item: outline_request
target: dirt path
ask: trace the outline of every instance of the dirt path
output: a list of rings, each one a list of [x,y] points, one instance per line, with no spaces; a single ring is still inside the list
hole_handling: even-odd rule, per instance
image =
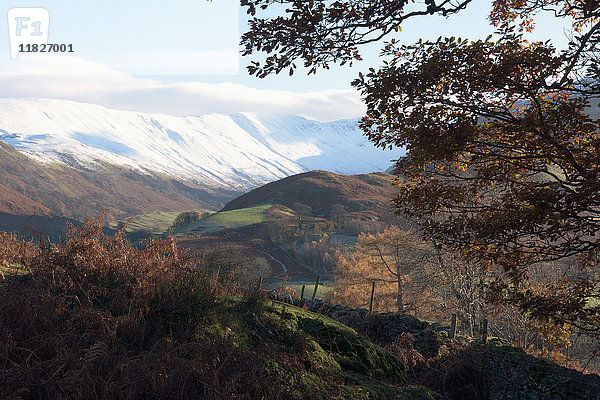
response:
[[[280,275],[274,276],[273,275],[272,279],[276,279],[280,278],[284,276],[288,273],[288,269],[284,263],[277,259],[272,255],[266,251],[260,250],[256,250],[268,256],[275,262],[281,265],[283,271]]]
[[[248,228],[235,230],[218,232],[210,235],[201,235],[195,236],[191,235],[187,237],[179,239],[179,246],[190,251],[192,255],[208,252],[221,246],[232,246],[238,251],[242,253],[250,259],[263,255],[267,262],[271,265],[272,275],[266,279],[273,283],[280,281],[285,276],[289,277],[289,281],[314,281],[318,275],[274,243],[260,235],[255,230]]]

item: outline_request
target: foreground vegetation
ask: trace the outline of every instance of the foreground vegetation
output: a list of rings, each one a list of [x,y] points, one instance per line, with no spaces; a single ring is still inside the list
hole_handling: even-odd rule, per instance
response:
[[[123,230],[110,237],[102,232],[103,221],[88,221],[82,227],[67,226],[67,236],[57,245],[27,242],[4,232],[0,236],[0,398],[15,399],[62,398],[135,399],[139,398],[276,399],[450,399],[499,398],[507,393],[525,398],[546,393],[557,398],[594,399],[600,389],[600,378],[579,373],[533,357],[503,340],[493,339],[486,345],[468,338],[448,339],[445,326],[423,322],[412,316],[388,313],[369,315],[362,310],[316,302],[309,309],[279,302],[261,292],[246,291],[230,276],[218,278],[180,252],[173,238],[150,240],[142,247],[130,245]]]
[[[341,324],[299,308],[270,301],[257,294],[240,296],[234,283],[218,285],[196,265],[179,252],[172,239],[148,241],[143,249],[135,248],[126,239],[123,231],[109,238],[103,234],[101,220],[76,228],[70,225],[66,238],[57,245],[34,244],[5,233],[0,234],[0,353],[0,398],[282,398],[289,399],[316,398],[434,398],[434,393],[423,388],[406,386],[406,372],[398,358]]]

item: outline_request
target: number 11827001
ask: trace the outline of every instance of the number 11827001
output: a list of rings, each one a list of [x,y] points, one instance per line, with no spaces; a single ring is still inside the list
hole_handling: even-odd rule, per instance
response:
[[[72,44],[19,44],[19,52],[26,53],[74,53],[73,46]]]

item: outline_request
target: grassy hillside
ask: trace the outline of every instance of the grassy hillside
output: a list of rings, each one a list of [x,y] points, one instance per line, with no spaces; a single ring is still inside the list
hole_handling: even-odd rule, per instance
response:
[[[222,207],[223,203],[239,194],[233,192],[201,187],[156,174],[145,174],[113,165],[103,164],[99,169],[91,170],[79,165],[77,169],[61,164],[41,164],[25,156],[11,146],[0,140],[0,212],[18,215],[58,215],[80,220],[96,216],[105,209],[113,221],[118,218],[159,210],[181,211],[200,208],[215,209]]]
[[[224,229],[239,228],[263,222],[266,220],[266,212],[273,206],[270,204],[259,204],[244,208],[219,212],[206,216],[200,220],[177,229],[175,232],[180,233],[188,232],[209,233]]]
[[[162,233],[168,230],[173,224],[179,212],[152,211],[152,212],[134,216],[131,220],[127,222],[126,230],[127,232],[142,231],[146,231],[154,233]]]
[[[384,173],[377,173],[358,175],[340,175],[324,171],[311,171],[282,179],[265,185],[240,196],[226,204],[223,211],[245,208],[259,204],[280,204],[293,209],[294,203],[301,203],[310,206],[314,215],[321,217],[330,217],[332,206],[336,204],[342,205],[346,212],[361,215],[366,218],[376,217],[381,218],[390,214],[390,201],[394,196],[396,191],[392,184],[394,176]]]
[[[265,185],[240,196],[226,204],[219,212],[206,216],[200,220],[175,229],[176,234],[194,233],[203,234],[210,234],[226,229],[236,229],[262,223],[268,220],[278,220],[285,225],[298,225],[297,218],[301,216],[304,222],[322,224],[333,218],[332,206],[342,207],[345,219],[369,221],[374,220],[391,220],[395,218],[390,202],[396,191],[392,184],[393,176],[385,173],[378,173],[359,175],[339,175],[324,171],[313,171],[292,176]],[[156,212],[136,217],[135,221],[128,226],[128,230],[149,230],[156,233],[167,231],[177,213]],[[311,215],[307,217],[300,215],[294,208],[298,203],[310,207]]]
[[[180,213],[179,211],[152,211],[147,213],[133,216],[119,222],[119,224],[115,224],[115,228],[121,224],[126,224],[125,230],[127,233],[138,232],[146,232],[154,234],[162,234],[168,232],[172,227],[177,217]],[[207,210],[195,210],[204,213],[213,213]]]
[[[180,243],[183,247],[208,254],[211,248],[235,244],[245,248],[246,253],[261,253],[273,270],[271,278],[276,280],[280,278],[282,269],[298,287],[320,275],[326,280],[339,253],[343,251],[351,251],[355,246],[359,233],[380,231],[390,224],[398,224],[406,222],[394,215],[391,201],[396,191],[393,185],[393,176],[385,173],[378,173],[348,176],[322,171],[314,171],[288,177],[253,190],[231,201],[220,211],[191,224],[179,228],[176,232],[180,236],[192,234]],[[230,230],[236,230],[236,235],[230,234]]]

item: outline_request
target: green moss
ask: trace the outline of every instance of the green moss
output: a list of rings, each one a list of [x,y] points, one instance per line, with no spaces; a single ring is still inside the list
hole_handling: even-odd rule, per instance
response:
[[[425,387],[421,386],[409,386],[404,389],[402,395],[399,399],[406,400],[435,400],[442,399],[442,396],[435,392]]]
[[[332,355],[323,350],[323,349],[316,341],[308,339],[307,342],[307,348],[309,352],[311,357],[315,363],[323,369],[327,370],[331,372],[341,372],[341,368],[339,364]]]
[[[386,385],[364,376],[352,373],[343,373],[340,375],[344,378],[347,390],[353,395],[348,398],[359,399],[378,399],[383,400],[387,399],[398,398],[404,392],[399,388],[394,386]]]
[[[517,373],[524,374],[538,387],[552,387],[556,381],[559,368],[556,364],[544,359],[538,358],[528,355],[525,351],[520,348],[516,347],[506,340],[497,338],[493,338],[488,343],[488,348],[493,357],[492,364],[500,364],[506,368],[507,366],[512,369]]]
[[[406,382],[406,374],[403,366],[395,356],[372,343],[347,326],[326,318],[313,316],[312,318],[300,318],[297,327],[309,335],[324,349],[333,353],[336,360],[343,370],[356,372],[368,376],[392,381],[401,384]]]
[[[403,390],[362,376],[353,376],[341,373],[339,381],[329,381],[318,375],[310,373],[303,373],[298,377],[297,382],[294,382],[296,388],[293,392],[296,398],[302,399],[329,400],[344,400],[346,399],[365,400],[369,399],[382,400],[402,398]]]
[[[326,382],[320,377],[314,374],[309,373],[305,373],[300,375],[298,382],[302,390],[301,397],[309,398],[317,400],[318,399],[322,399],[333,398]]]
[[[297,307],[264,299],[259,296],[221,298],[216,315],[217,322],[204,328],[204,335],[198,336],[203,340],[208,340],[212,337],[224,338],[249,351],[264,360],[269,373],[288,382],[289,398],[298,399],[381,399],[398,398],[404,391],[397,386],[406,383],[405,369],[395,356],[370,342],[350,328],[325,317]]]
[[[306,334],[319,345],[322,349],[331,354],[342,370],[356,372],[371,377],[387,380],[401,384],[406,383],[406,374],[403,366],[397,357],[359,335],[352,329],[338,322],[317,314],[292,306],[275,303],[270,309],[281,317],[283,313],[293,315],[288,318],[290,329],[296,328]]]

